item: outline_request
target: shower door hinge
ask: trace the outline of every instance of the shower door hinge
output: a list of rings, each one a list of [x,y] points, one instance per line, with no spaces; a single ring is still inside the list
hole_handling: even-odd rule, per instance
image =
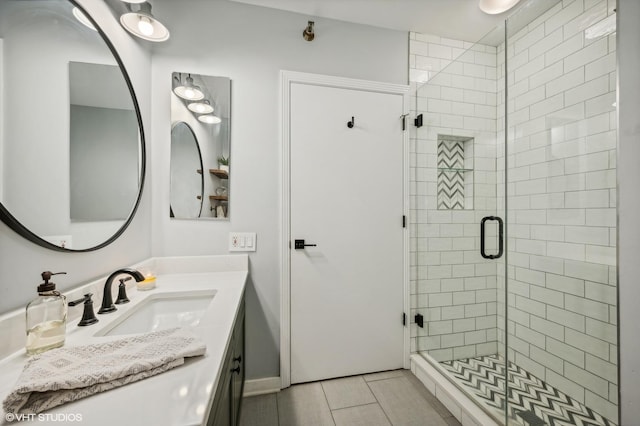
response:
[[[406,215],[403,215],[402,220],[402,227],[405,228],[406,228]]]
[[[422,127],[423,125],[423,114],[418,114],[414,121],[414,125],[418,128]]]
[[[403,312],[402,317],[402,325],[405,326],[406,326],[406,313]]]
[[[415,322],[420,328],[424,328],[424,319],[423,315],[419,314],[416,314],[415,317]]]

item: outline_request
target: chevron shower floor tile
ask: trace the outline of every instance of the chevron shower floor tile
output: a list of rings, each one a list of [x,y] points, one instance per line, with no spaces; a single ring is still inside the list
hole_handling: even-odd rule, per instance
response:
[[[540,426],[544,425],[557,426],[573,425],[586,426],[615,426],[613,422],[549,385],[513,363],[509,363],[509,372],[510,376],[509,391],[510,424],[515,424],[527,426]],[[452,378],[487,408],[502,417],[505,403],[504,396],[505,382],[504,359],[496,355],[465,359],[446,361],[440,363],[450,374]]]

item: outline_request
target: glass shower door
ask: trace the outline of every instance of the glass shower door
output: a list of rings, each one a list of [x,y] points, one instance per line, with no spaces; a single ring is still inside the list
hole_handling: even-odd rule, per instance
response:
[[[510,424],[612,424],[617,422],[617,336],[616,219],[616,83],[615,2],[597,1],[555,1],[536,11],[543,4],[530,1],[506,21],[507,117],[508,136],[506,150],[499,150],[498,164],[506,162],[507,194],[498,200],[507,208],[507,334],[509,369],[508,391]]]
[[[504,351],[504,315],[504,281],[500,287],[498,271],[502,269],[504,241],[498,238],[503,228],[504,213],[498,206],[499,174],[505,172],[497,163],[498,138],[503,118],[498,117],[498,90],[500,78],[498,45],[504,40],[504,26],[497,29],[475,44],[466,43],[455,60],[439,62],[442,67],[429,75],[429,80],[416,91],[416,114],[422,123],[413,136],[412,169],[412,228],[411,250],[413,270],[413,348],[444,374],[451,378],[453,383],[482,406],[499,422],[504,422],[505,402],[505,384]]]

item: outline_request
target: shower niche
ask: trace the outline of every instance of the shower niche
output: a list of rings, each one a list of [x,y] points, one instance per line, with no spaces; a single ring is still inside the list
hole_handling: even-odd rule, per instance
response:
[[[474,175],[473,171],[474,165],[474,138],[460,136],[439,134],[437,141],[437,210],[468,210],[473,209],[474,189]]]

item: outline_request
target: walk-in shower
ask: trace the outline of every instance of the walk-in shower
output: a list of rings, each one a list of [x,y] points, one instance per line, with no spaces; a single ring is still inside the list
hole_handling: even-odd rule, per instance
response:
[[[529,0],[501,25],[473,46],[452,47],[450,60],[437,51],[437,40],[421,39],[439,55],[439,64],[416,89],[415,115],[422,114],[422,126],[412,134],[411,173],[411,260],[412,316],[424,325],[412,324],[412,351],[424,357],[498,422],[512,424],[617,424],[618,414],[616,228],[616,149],[617,141],[615,0]]]

